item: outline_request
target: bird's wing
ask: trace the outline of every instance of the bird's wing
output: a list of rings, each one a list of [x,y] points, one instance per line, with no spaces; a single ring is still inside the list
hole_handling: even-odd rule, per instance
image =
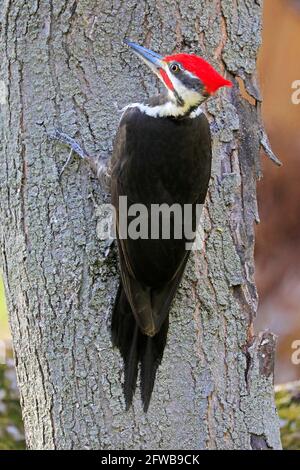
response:
[[[142,332],[150,336],[154,336],[159,330],[167,316],[173,299],[176,292],[184,271],[186,263],[188,259],[189,252],[186,252],[179,266],[172,279],[159,286],[150,286],[145,284],[137,279],[133,272],[130,259],[127,252],[127,247],[126,240],[122,240],[118,239],[118,246],[121,269],[121,275],[122,283],[136,320]]]
[[[128,195],[132,196],[133,202],[143,202],[144,193],[140,193],[134,188],[136,175],[132,176],[133,168],[130,152],[130,145],[127,139],[127,129],[138,128],[139,124],[137,120],[140,115],[133,109],[128,109],[123,116],[116,138],[112,160],[111,194],[113,203],[117,210],[117,225],[118,245],[122,283],[136,320],[142,332],[150,336],[158,332],[167,316],[173,299],[183,274],[190,252],[186,251],[185,240],[161,240],[141,239],[133,240],[129,238],[125,239],[120,238],[118,229],[119,211],[119,196]],[[209,177],[208,174],[206,187],[204,189],[205,194],[199,194],[200,202],[206,194]],[[211,156],[210,140],[206,146],[202,146]],[[162,194],[162,200],[168,199],[168,193]]]

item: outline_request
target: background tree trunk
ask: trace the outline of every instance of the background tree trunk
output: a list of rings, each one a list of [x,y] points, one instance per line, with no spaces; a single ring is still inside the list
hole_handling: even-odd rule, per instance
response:
[[[114,448],[181,449],[223,449],[280,448],[279,428],[273,397],[274,336],[270,334],[253,335],[253,321],[258,304],[253,275],[254,220],[258,220],[255,183],[260,173],[259,153],[261,132],[259,95],[254,79],[261,24],[261,0],[238,0],[137,1],[61,0],[38,1],[6,0],[1,2],[2,59],[1,76],[1,140],[0,185],[2,261],[25,428],[28,447],[36,449]],[[172,310],[168,342],[148,414],[143,414],[138,393],[132,410],[125,412],[121,386],[122,362],[118,352],[111,347],[109,329],[111,309],[118,281],[118,273],[115,248],[105,257],[105,243],[96,237],[97,207],[104,200],[99,185],[86,165],[75,159],[59,182],[58,174],[69,152],[62,144],[49,142],[36,122],[44,121],[48,128],[55,126],[83,141],[88,152],[108,157],[119,118],[114,102],[121,106],[155,93],[158,87],[156,80],[121,44],[125,36],[163,53],[186,50],[201,54],[235,82],[233,92],[225,90],[208,103],[206,111],[212,126],[214,159],[213,172],[204,218],[205,248],[192,256]]]

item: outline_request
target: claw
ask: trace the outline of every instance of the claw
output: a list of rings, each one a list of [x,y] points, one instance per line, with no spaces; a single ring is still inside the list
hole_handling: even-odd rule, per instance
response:
[[[59,180],[60,180],[63,174],[71,159],[73,154],[73,149],[71,149],[71,150],[68,157],[61,170],[59,174]]]
[[[53,132],[48,132],[46,127],[44,121],[40,121],[35,124],[42,127],[48,138],[59,141],[64,144],[68,145],[71,149],[71,150],[67,159],[63,166],[61,171],[59,175],[59,179],[60,179],[70,161],[72,157],[73,153],[77,154],[80,158],[86,161],[90,166],[93,171],[96,175],[100,182],[106,186],[109,186],[108,182],[110,177],[108,170],[107,165],[105,161],[95,157],[88,155],[74,139],[67,134],[55,128]]]

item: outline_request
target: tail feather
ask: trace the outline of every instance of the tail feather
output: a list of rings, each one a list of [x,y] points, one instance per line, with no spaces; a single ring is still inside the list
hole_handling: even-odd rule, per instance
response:
[[[124,394],[126,405],[126,411],[130,408],[132,402],[133,396],[135,392],[138,372],[139,353],[138,348],[138,337],[139,333],[137,324],[135,325],[133,330],[133,334],[130,347],[128,350],[128,355],[123,356],[124,362],[125,375],[124,386]]]
[[[168,316],[160,330],[154,337],[146,337],[144,344],[143,352],[141,358],[141,394],[142,400],[144,407],[144,411],[147,412],[149,405],[154,385],[157,369],[161,362],[166,344],[167,335],[169,323]]]
[[[124,372],[125,376],[124,385],[124,394],[127,410],[131,405],[136,386],[139,362],[141,365],[141,395],[144,407],[144,411],[147,412],[149,405],[154,385],[157,369],[161,362],[166,343],[168,328],[168,317],[165,321],[160,330],[155,336],[151,337],[145,335],[141,332],[135,319],[123,288],[120,284],[115,303],[112,319],[112,324],[111,328],[113,345],[119,349],[124,361]]]
[[[138,371],[139,354],[138,351],[138,327],[133,316],[130,305],[121,284],[120,285],[117,294],[112,319],[111,331],[112,333],[112,343],[119,349],[124,361],[125,378],[124,383],[124,394],[126,405],[126,409],[129,409],[135,391]]]

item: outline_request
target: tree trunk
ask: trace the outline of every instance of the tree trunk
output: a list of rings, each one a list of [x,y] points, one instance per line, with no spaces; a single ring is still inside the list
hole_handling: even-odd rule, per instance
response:
[[[2,57],[1,78],[1,139],[0,184],[2,262],[27,444],[30,449],[225,449],[280,448],[279,427],[273,397],[273,362],[275,341],[272,334],[253,335],[253,321],[257,307],[253,257],[254,222],[258,219],[256,201],[256,180],[260,174],[259,150],[261,145],[260,100],[255,81],[256,56],[260,42],[261,0],[238,0],[137,1],[74,0],[40,1],[3,0],[1,4]],[[111,309],[119,278],[115,248],[106,256],[106,243],[97,238],[98,207],[104,199],[99,183],[87,166],[74,159],[60,180],[57,176],[70,151],[59,143],[50,143],[37,122],[44,122],[47,128],[58,127],[83,142],[87,152],[109,157],[119,118],[114,102],[120,107],[157,92],[158,82],[121,43],[126,36],[159,52],[190,51],[203,56],[235,82],[233,91],[224,90],[207,104],[206,110],[213,132],[213,175],[204,215],[205,247],[192,255],[172,310],[168,341],[148,414],[143,413],[138,392],[130,412],[125,412],[121,386],[122,362],[118,352],[112,348],[109,330]]]

